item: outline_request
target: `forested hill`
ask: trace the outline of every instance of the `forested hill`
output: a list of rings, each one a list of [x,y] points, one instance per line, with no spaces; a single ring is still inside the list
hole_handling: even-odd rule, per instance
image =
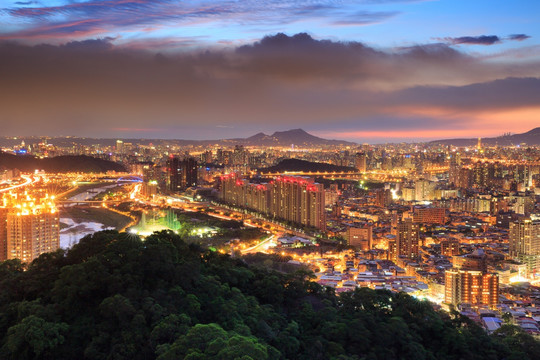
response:
[[[0,168],[17,169],[24,172],[32,172],[35,170],[42,170],[53,173],[79,172],[90,173],[94,172],[99,173],[110,171],[125,172],[126,170],[123,165],[111,161],[83,155],[70,155],[47,158],[40,159],[29,155],[16,155],[0,152]]]
[[[340,166],[326,163],[312,162],[308,161],[299,159],[284,159],[277,164],[273,166],[259,169],[259,172],[264,173],[274,173],[276,172],[281,173],[286,171],[297,172],[318,172],[354,172],[358,170],[352,167],[344,166]]]
[[[84,238],[70,250],[42,255],[26,269],[16,259],[0,263],[0,359],[191,359],[237,359],[241,360],[290,359],[308,360],[329,359],[351,360],[356,359],[521,359],[540,359],[540,346],[533,338],[507,324],[497,335],[489,336],[475,324],[459,315],[435,312],[428,302],[420,302],[403,293],[377,292],[364,288],[339,296],[315,283],[306,281],[307,273],[283,274],[246,266],[243,261],[186,244],[176,234],[164,232],[148,237],[145,242],[130,234],[105,231]]]

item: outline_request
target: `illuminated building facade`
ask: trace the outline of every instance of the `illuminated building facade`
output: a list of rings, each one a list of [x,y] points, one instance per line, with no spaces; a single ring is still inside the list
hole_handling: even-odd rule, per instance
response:
[[[366,153],[358,153],[356,156],[355,161],[355,165],[357,169],[361,172],[366,172],[367,170],[367,157]]]
[[[390,190],[388,189],[379,189],[375,191],[375,205],[381,207],[385,207],[389,206],[392,202],[392,194]]]
[[[528,273],[531,274],[540,271],[540,221],[533,221],[529,219],[524,219],[510,223],[509,237],[510,243],[509,251],[510,256],[521,262],[526,264]]]
[[[24,262],[30,262],[36,258],[41,254],[54,251],[59,248],[59,216],[52,199],[47,197],[37,200],[25,194],[24,196],[18,196],[14,195],[9,199],[4,198],[4,205],[0,213],[1,226],[0,227],[0,248],[2,251],[1,257],[5,259],[13,259],[17,258]]]
[[[240,207],[249,209],[288,221],[325,230],[326,226],[325,207],[325,192],[322,184],[315,183],[312,179],[301,177],[283,176],[275,179],[269,183],[261,184],[253,184],[243,179],[238,178],[234,173],[221,178],[221,197],[223,201]]]
[[[432,200],[433,198],[435,187],[435,183],[427,180],[422,179],[415,182],[415,195],[414,200],[419,201],[421,201]]]
[[[441,241],[440,243],[441,247],[441,255],[447,256],[451,256],[458,255],[460,251],[460,245],[459,240],[454,238],[449,238],[451,239],[446,239]]]
[[[477,249],[473,253],[460,256],[453,256],[454,269],[445,271],[445,302],[452,305],[465,304],[469,304],[473,306],[479,306],[486,305],[490,307],[494,307],[498,304],[499,290],[499,278],[497,274],[487,273],[487,256],[483,250]]]
[[[439,224],[444,224],[446,221],[446,209],[442,208],[414,207],[413,220],[416,223]]]
[[[499,278],[497,274],[491,274],[480,271],[472,270],[453,269],[445,271],[445,303],[456,306],[460,304],[469,304],[473,306],[478,306],[485,305],[490,307],[494,307],[498,304],[499,292]]]
[[[7,260],[7,220],[8,208],[4,207],[0,207],[0,261],[2,261]]]
[[[413,218],[406,218],[398,223],[397,228],[396,248],[397,252],[397,257],[417,258],[419,253],[419,224],[413,222]]]

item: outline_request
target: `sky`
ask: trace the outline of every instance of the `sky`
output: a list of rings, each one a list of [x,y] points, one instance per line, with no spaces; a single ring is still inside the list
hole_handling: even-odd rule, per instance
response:
[[[299,128],[321,137],[372,143],[497,136],[507,132],[518,133],[540,126],[540,1],[508,0],[361,0],[357,1],[323,0],[231,0],[209,1],[131,0],[68,0],[22,1],[0,0],[0,113],[1,135],[10,136],[42,135],[123,138],[215,139],[240,137]]]

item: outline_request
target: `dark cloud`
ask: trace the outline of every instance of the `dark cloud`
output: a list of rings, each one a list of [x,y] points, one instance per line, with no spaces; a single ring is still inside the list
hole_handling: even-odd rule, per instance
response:
[[[282,34],[268,36],[253,44],[239,47],[235,53],[240,55],[238,64],[242,72],[265,77],[270,76],[288,81],[302,80],[313,81],[321,80],[325,85],[342,86],[361,86],[365,84],[373,89],[414,85],[426,83],[446,83],[450,79],[454,82],[469,76],[468,81],[482,80],[489,68],[483,68],[475,59],[444,44],[417,45],[386,51],[373,48],[359,42],[337,42],[326,40],[316,40],[304,32],[293,36]]]
[[[447,37],[439,39],[449,44],[456,45],[462,44],[481,45],[493,45],[501,42],[501,38],[495,35],[482,35],[480,36],[475,36],[453,37]]]
[[[91,39],[80,41],[72,41],[60,46],[60,48],[66,48],[72,50],[79,50],[92,53],[91,52],[111,50],[113,46],[111,42],[115,39],[111,37],[104,37],[106,38],[95,39]]]
[[[531,38],[531,36],[524,34],[511,34],[513,35],[509,35],[508,38],[509,40],[520,41],[522,41]]]
[[[415,104],[421,106],[451,109],[466,109],[470,110],[491,109],[502,109],[528,107],[540,105],[540,78],[532,77],[530,78],[508,78],[482,83],[460,86],[439,87],[425,86],[412,88],[396,92],[390,95],[387,99],[395,104]]]
[[[337,20],[332,22],[333,25],[356,26],[361,26],[371,24],[380,23],[400,14],[398,11],[382,12],[360,11],[353,14],[344,16]]]
[[[497,44],[503,42],[507,40],[514,41],[522,41],[530,38],[531,36],[524,34],[512,34],[505,38],[500,37],[495,35],[469,36],[460,37],[456,37],[434,38],[437,40],[450,45],[470,44],[471,45],[492,45]]]
[[[375,49],[358,42],[337,42],[313,39],[309,34],[286,35],[278,34],[233,50],[200,51],[178,54],[156,54],[131,48],[114,46],[110,38],[71,42],[58,46],[48,45],[28,46],[10,42],[0,42],[0,121],[3,135],[68,134],[91,136],[106,136],[119,129],[152,129],[152,137],[232,137],[260,131],[288,128],[292,123],[296,127],[340,129],[354,122],[358,125],[405,128],[407,123],[420,127],[430,122],[432,128],[441,125],[441,119],[422,115],[420,122],[411,122],[420,108],[437,108],[443,111],[483,111],[538,106],[539,80],[535,78],[518,79],[540,73],[539,63],[529,63],[525,66],[484,62],[443,44],[422,45],[390,50]],[[216,125],[228,126],[215,135]]]

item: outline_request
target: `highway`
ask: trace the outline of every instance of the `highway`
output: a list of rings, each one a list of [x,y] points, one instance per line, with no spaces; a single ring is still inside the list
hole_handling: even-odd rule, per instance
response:
[[[30,176],[25,175],[21,175],[21,179],[22,177],[25,181],[26,182],[16,185],[15,185],[5,188],[0,189],[0,193],[5,192],[11,191],[11,190],[26,186],[36,182],[41,178],[37,177],[35,179]]]

